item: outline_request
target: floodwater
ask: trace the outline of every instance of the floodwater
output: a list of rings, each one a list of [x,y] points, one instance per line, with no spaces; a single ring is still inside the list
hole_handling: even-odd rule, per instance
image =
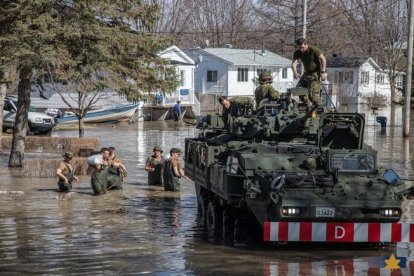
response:
[[[98,125],[86,129],[86,137],[99,137],[102,146],[115,146],[128,171],[128,176],[121,191],[111,191],[100,197],[93,196],[88,177],[84,176],[74,185],[76,192],[63,195],[56,192],[56,179],[15,177],[13,171],[6,168],[8,155],[1,153],[0,182],[0,225],[0,274],[9,275],[35,274],[50,275],[89,275],[93,274],[104,275],[142,274],[155,275],[366,275],[389,274],[389,270],[384,268],[385,262],[393,254],[401,259],[399,273],[409,276],[414,269],[414,256],[412,244],[399,243],[395,248],[372,249],[338,245],[328,248],[305,245],[272,248],[267,246],[247,247],[240,245],[227,245],[210,237],[196,222],[196,199],[193,184],[190,180],[183,181],[181,193],[165,192],[159,188],[150,188],[146,185],[147,175],[144,169],[145,158],[152,152],[153,145],[161,144],[165,155],[171,147],[184,148],[184,139],[198,134],[193,125],[183,122],[139,122],[134,124]],[[381,133],[380,124],[367,122],[366,141],[379,151],[379,165],[395,168],[404,179],[414,179],[414,162],[410,157],[414,145],[412,139],[403,139],[401,116],[393,119],[389,118],[385,133]],[[412,222],[414,211],[414,202],[407,201],[404,206],[404,222]],[[77,130],[55,131],[52,136],[77,136]],[[4,193],[4,191],[21,191],[24,193]],[[410,133],[414,136],[414,126]]]

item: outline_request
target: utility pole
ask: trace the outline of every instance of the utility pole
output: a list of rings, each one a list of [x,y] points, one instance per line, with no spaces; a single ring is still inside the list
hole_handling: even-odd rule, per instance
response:
[[[413,47],[413,36],[414,28],[413,24],[414,22],[413,18],[414,14],[414,0],[410,0],[409,21],[408,43],[407,44],[407,61],[406,82],[406,86],[404,106],[404,120],[403,137],[409,137],[410,121],[410,101],[411,97],[412,75],[412,69]]]
[[[302,2],[303,10],[302,27],[302,37],[305,38],[306,38],[307,26],[307,0],[303,0]]]
[[[306,38],[307,26],[307,0],[302,0],[302,35],[303,38]],[[299,69],[300,69],[300,74],[303,75],[304,73],[304,68],[303,63],[302,63]]]

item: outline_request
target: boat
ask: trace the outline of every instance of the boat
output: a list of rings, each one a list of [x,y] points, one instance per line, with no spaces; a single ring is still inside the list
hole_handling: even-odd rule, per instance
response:
[[[131,118],[137,110],[139,105],[137,104],[124,104],[120,105],[94,110],[87,112],[83,119],[83,123],[100,123],[114,121],[118,121]],[[66,115],[61,118],[57,118],[58,124],[73,123],[77,123],[78,119],[76,115]]]

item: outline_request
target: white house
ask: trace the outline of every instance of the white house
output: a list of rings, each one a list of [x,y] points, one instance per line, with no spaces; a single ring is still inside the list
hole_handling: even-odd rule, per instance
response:
[[[195,86],[195,92],[201,94],[211,94],[229,96],[236,96],[240,95],[249,96],[253,96],[255,90],[258,85],[257,78],[261,71],[267,70],[272,73],[274,80],[273,85],[278,91],[285,92],[287,88],[293,86],[293,75],[290,69],[291,61],[272,52],[263,50],[243,49],[234,49],[228,44],[225,48],[198,48],[186,50],[186,53],[196,61]]]
[[[180,84],[176,91],[170,95],[166,96],[164,103],[172,103],[178,100],[182,101],[184,103],[189,103],[193,104],[195,99],[194,94],[194,83],[195,63],[193,59],[192,59],[178,47],[174,45],[161,52],[159,55],[164,58],[169,60],[171,65],[175,66],[177,74],[180,80]]]
[[[383,105],[391,101],[391,89],[389,79],[385,70],[381,69],[375,61],[371,58],[354,58],[338,56],[327,57],[327,64],[328,80],[331,85],[333,100],[337,105],[344,105],[352,103],[354,104],[365,103],[376,105]],[[402,89],[403,83],[403,76],[401,75],[397,81],[397,87]]]

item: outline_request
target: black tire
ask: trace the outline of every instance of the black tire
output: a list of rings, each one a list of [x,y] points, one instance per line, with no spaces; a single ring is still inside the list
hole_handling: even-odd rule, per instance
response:
[[[222,216],[220,205],[215,203],[211,200],[208,204],[206,216],[206,222],[207,228],[208,230],[216,233],[221,231],[222,229],[222,220],[221,216]]]
[[[233,243],[234,241],[235,227],[235,219],[234,215],[230,209],[224,209],[222,213],[222,224],[223,240],[227,243]]]
[[[33,135],[34,133],[31,128],[30,125],[30,124],[28,121],[26,124],[26,135]]]
[[[197,200],[198,200],[198,206],[197,204],[198,214],[198,221],[201,225],[205,225],[206,223],[207,209],[207,205],[206,201],[202,195],[200,193],[200,195]]]

